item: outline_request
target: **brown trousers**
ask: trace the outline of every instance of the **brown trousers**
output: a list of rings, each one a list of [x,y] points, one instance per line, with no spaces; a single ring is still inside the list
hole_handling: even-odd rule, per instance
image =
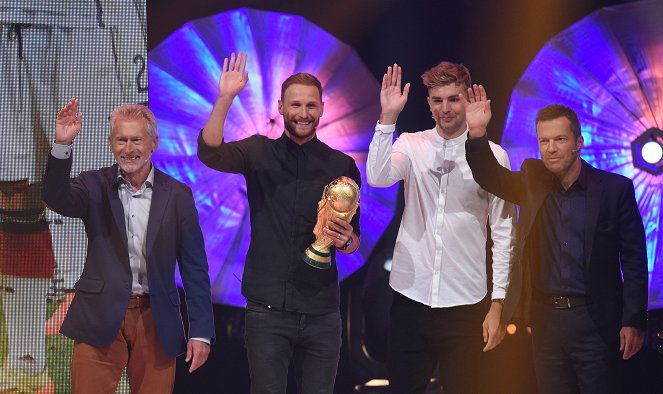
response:
[[[112,344],[104,348],[98,348],[82,342],[76,341],[72,355],[71,374],[71,388],[73,394],[106,393],[111,394],[115,393],[123,371],[126,366],[131,393],[172,393],[175,379],[175,358],[168,356],[164,351],[157,336],[156,326],[149,306],[128,308],[124,320],[116,338]]]

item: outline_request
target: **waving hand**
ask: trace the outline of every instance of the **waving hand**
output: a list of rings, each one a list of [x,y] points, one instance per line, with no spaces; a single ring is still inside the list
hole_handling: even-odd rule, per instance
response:
[[[402,71],[400,66],[394,63],[393,67],[389,67],[383,77],[380,95],[381,110],[380,121],[381,124],[395,124],[400,113],[403,109],[407,101],[410,87],[410,83],[407,83],[401,92],[401,83]]]
[[[222,73],[219,82],[219,98],[233,98],[238,95],[241,90],[245,87],[248,81],[248,73],[245,69],[247,57],[246,53],[239,51],[236,57],[234,51],[231,55],[230,59],[226,58],[224,60]]]
[[[461,95],[462,101],[465,107],[467,124],[469,129],[469,134],[470,138],[479,138],[486,134],[486,128],[492,116],[490,105],[490,101],[487,97],[485,89],[482,85],[474,84],[472,88],[468,88],[467,92],[468,96]]]
[[[78,100],[75,98],[71,98],[69,102],[58,112],[56,117],[55,140],[56,143],[66,145],[70,145],[75,137],[78,135],[81,130],[82,122],[82,113],[78,111]]]

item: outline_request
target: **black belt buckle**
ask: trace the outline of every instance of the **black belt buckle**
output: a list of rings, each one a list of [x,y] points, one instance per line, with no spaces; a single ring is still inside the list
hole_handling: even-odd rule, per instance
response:
[[[570,298],[566,297],[557,296],[549,298],[551,299],[552,304],[555,309],[567,309],[571,308],[571,302]]]

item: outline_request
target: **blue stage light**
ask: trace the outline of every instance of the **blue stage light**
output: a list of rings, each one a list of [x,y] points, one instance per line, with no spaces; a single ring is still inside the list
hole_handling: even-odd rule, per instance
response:
[[[297,72],[310,72],[321,80],[324,90],[325,113],[318,129],[318,136],[323,142],[352,156],[360,169],[362,178],[361,201],[361,244],[358,253],[338,256],[339,278],[343,279],[362,266],[393,216],[397,186],[387,189],[371,188],[365,180],[365,164],[368,148],[380,110],[378,100],[380,87],[354,50],[304,18],[299,16],[247,9],[240,9],[192,21],[184,25],[149,53],[149,90],[150,104],[159,124],[160,145],[153,158],[157,166],[192,187],[206,242],[214,302],[243,307],[245,302],[240,293],[241,278],[249,239],[250,226],[245,183],[241,175],[225,174],[210,170],[199,162],[196,155],[198,133],[203,127],[217,96],[217,86],[224,58],[230,56],[231,52],[243,51],[248,54],[247,69],[249,76],[247,87],[239,94],[230,110],[224,132],[226,140],[237,140],[255,134],[278,138],[283,130],[282,119],[278,112],[277,102],[280,97],[280,85],[290,75]]]
[[[639,140],[643,135],[652,135],[651,129],[659,130],[663,122],[663,39],[663,1],[642,1],[601,9],[584,18],[550,40],[537,55],[531,63],[514,90],[508,110],[502,144],[510,154],[512,168],[518,169],[524,158],[539,157],[535,128],[535,120],[538,110],[552,103],[564,104],[578,112],[585,144],[581,152],[582,158],[594,166],[629,177],[633,180],[639,208],[642,215],[646,233],[650,280],[649,305],[650,309],[663,307],[663,242],[661,238],[663,177],[660,173],[661,163],[648,165],[658,168],[659,176],[643,167],[642,148],[652,138]],[[631,144],[638,140],[636,153]]]

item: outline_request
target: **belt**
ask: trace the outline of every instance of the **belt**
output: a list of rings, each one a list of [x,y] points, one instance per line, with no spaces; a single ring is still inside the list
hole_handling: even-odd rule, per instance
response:
[[[537,294],[535,298],[540,303],[552,306],[555,309],[567,309],[591,304],[591,297],[574,297],[558,296]]]
[[[140,295],[133,295],[129,300],[128,305],[128,309],[140,308],[144,307],[148,307],[150,306],[150,302],[149,295],[147,294],[144,294]]]

